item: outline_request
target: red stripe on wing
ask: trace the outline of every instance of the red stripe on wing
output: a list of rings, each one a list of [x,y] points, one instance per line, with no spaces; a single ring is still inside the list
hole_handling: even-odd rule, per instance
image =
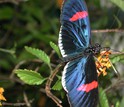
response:
[[[94,81],[88,84],[84,84],[77,88],[78,91],[83,91],[88,92],[98,87],[98,82],[96,81]]]
[[[77,20],[80,19],[84,18],[88,16],[88,12],[87,11],[83,11],[81,12],[77,12],[68,20],[72,21],[72,22]]]

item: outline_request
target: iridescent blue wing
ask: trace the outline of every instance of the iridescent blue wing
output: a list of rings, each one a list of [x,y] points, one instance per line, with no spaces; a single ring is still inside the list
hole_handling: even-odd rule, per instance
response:
[[[93,57],[92,56],[88,56],[88,57],[81,58],[74,61],[68,62],[65,67],[63,72],[62,79],[62,84],[67,93],[69,102],[70,102],[71,107],[95,107],[97,106],[98,94],[98,87],[97,76],[96,69]]]
[[[68,62],[65,67],[62,76],[62,84],[67,93],[68,97],[71,107],[96,107],[97,103],[98,95],[98,89],[97,75],[95,63],[92,55],[88,56],[83,56],[83,58],[79,58],[75,60]],[[88,14],[86,5],[84,0],[65,0],[62,8],[61,19],[61,25],[59,37],[59,46],[61,53],[63,57],[68,57],[77,55],[84,50],[90,45],[90,28]]]
[[[87,8],[85,3],[84,0],[65,0],[65,2],[63,4],[61,15],[61,25],[59,37],[59,45],[61,53],[63,57],[68,56],[74,55],[81,51],[82,51],[87,47],[89,46],[90,38],[90,30],[89,19],[87,11]]]

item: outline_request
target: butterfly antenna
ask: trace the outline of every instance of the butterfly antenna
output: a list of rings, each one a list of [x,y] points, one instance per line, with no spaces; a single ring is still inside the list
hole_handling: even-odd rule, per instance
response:
[[[115,54],[122,55],[124,54],[124,52],[119,51],[114,49],[110,49],[112,50],[112,54],[113,54],[117,55]]]
[[[120,74],[116,68],[115,68],[110,59],[109,60],[109,61],[113,69],[118,77],[119,80],[120,78]]]
[[[111,51],[113,55],[123,55],[124,53],[124,52],[118,51],[119,50],[112,49],[109,47],[102,47],[103,50],[107,51]]]
[[[103,51],[107,51],[111,50],[110,47],[102,47],[101,49],[105,50]]]

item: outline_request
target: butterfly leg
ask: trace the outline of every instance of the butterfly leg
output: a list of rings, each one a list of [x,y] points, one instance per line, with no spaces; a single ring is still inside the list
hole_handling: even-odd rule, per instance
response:
[[[120,74],[116,68],[114,66],[110,60],[109,58],[109,61],[113,69],[118,77],[119,80],[120,78]]]

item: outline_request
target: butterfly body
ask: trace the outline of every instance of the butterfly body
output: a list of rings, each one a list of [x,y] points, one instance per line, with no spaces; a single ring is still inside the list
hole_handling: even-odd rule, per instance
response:
[[[63,87],[67,93],[68,99],[71,107],[95,107],[97,106],[98,94],[98,88],[97,75],[96,68],[93,56],[94,54],[99,52],[99,50],[98,48],[93,48],[89,47],[92,45],[90,43],[91,39],[90,26],[87,8],[84,0],[64,0],[64,1],[61,14],[61,25],[59,37],[59,47],[64,60],[67,62],[66,67],[65,65],[64,70],[62,76],[62,83]]]

